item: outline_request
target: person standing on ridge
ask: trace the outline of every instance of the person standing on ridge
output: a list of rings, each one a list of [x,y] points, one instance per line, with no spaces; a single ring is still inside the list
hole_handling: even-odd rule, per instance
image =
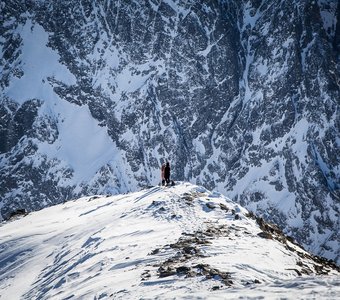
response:
[[[169,185],[170,183],[170,163],[167,161],[165,165],[164,171],[164,175],[165,185]]]
[[[164,162],[161,167],[161,182],[162,186],[165,185],[165,166],[166,166]]]

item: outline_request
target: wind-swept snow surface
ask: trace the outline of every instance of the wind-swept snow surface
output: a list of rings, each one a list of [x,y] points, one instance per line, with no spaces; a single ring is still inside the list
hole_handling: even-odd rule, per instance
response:
[[[282,235],[276,227],[265,223],[220,194],[186,183],[179,183],[173,187],[155,187],[131,194],[115,196],[87,197],[48,208],[2,224],[0,231],[0,299],[154,299],[210,297],[224,299],[267,296],[274,298],[304,298],[315,297],[334,298],[340,295],[340,278],[335,266],[329,262],[313,257]]]

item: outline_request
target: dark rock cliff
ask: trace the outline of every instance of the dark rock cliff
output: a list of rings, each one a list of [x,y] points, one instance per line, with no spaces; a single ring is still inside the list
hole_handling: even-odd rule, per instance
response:
[[[339,259],[339,212],[340,208],[339,181],[339,126],[340,79],[339,74],[339,1],[274,1],[127,1],[27,1],[23,4],[19,1],[1,2],[0,43],[1,90],[0,123],[0,185],[1,213],[4,218],[17,208],[32,210],[86,194],[123,192],[159,182],[159,165],[163,159],[171,160],[173,179],[192,181],[222,192],[276,224],[315,252],[333,259]],[[105,132],[115,150],[109,159],[96,162],[88,161],[96,155],[86,152],[76,165],[76,159],[63,149],[66,131],[81,135],[96,152],[100,140],[86,134],[85,118],[74,119],[69,112],[80,110],[85,117],[85,109],[100,133]],[[42,47],[41,62],[29,68],[30,61],[38,59]],[[56,62],[52,63],[50,57],[55,57],[50,52],[57,53]]]

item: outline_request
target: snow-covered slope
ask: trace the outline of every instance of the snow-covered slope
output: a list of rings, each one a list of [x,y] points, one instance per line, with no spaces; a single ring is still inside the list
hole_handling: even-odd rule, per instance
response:
[[[333,265],[308,253],[288,239],[274,226],[265,223],[222,195],[188,183],[178,183],[173,187],[154,187],[130,194],[114,196],[99,196],[87,197],[54,206],[1,224],[0,231],[0,299],[137,299],[202,298],[227,299],[246,297],[295,298],[337,298],[340,294],[340,272]]]

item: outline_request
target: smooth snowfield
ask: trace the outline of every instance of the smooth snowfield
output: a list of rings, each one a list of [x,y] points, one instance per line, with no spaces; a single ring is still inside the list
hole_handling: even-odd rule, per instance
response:
[[[173,187],[155,187],[131,194],[115,196],[86,197],[32,213],[27,216],[1,224],[0,231],[0,299],[195,299],[199,298],[226,299],[243,299],[248,297],[278,299],[334,299],[340,296],[340,276],[336,271],[330,271],[328,276],[297,276],[301,269],[296,262],[313,269],[311,262],[286,248],[278,241],[257,236],[261,230],[254,219],[248,217],[247,211],[218,193],[187,183],[179,183]],[[304,252],[298,246],[290,244],[291,248]],[[209,267],[210,275],[205,272]]]

